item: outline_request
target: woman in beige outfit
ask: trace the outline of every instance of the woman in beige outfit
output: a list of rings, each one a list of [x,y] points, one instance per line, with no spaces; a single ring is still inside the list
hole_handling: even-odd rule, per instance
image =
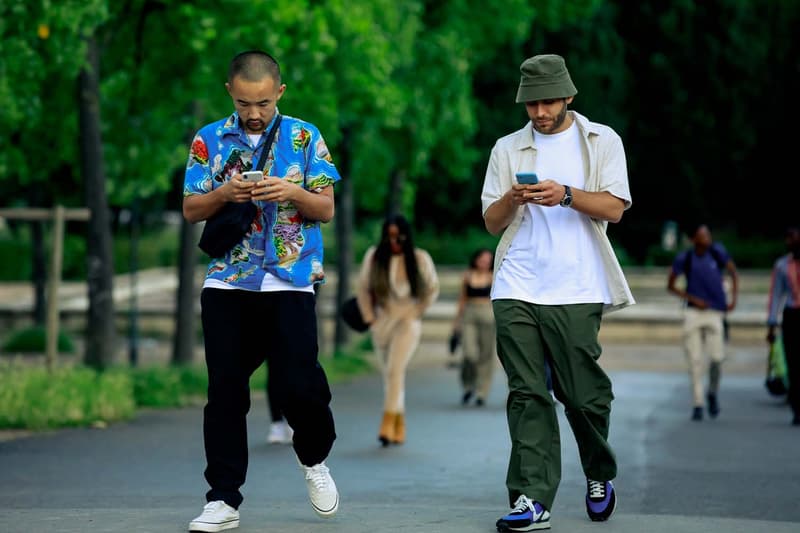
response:
[[[373,343],[382,367],[384,386],[384,401],[383,416],[378,437],[383,446],[404,443],[406,434],[405,423],[405,376],[408,363],[418,347],[421,333],[421,317],[439,294],[439,282],[432,259],[426,251],[414,248],[410,225],[402,215],[393,215],[384,220],[380,242],[367,250],[362,263],[357,292],[358,304],[365,322],[369,324]]]
[[[490,390],[495,367],[498,361],[495,346],[495,321],[490,297],[492,282],[494,253],[488,249],[478,249],[470,258],[469,267],[463,277],[457,312],[453,326],[454,332],[460,332],[463,344],[463,357],[460,376],[462,388],[462,404],[467,405],[474,395],[477,407],[483,406]]]

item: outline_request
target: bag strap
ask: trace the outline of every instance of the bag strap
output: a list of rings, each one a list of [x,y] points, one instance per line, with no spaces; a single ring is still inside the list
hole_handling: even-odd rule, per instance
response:
[[[263,170],[265,163],[268,158],[269,151],[273,144],[276,132],[282,120],[282,115],[278,114],[277,115],[272,127],[268,133],[262,148],[260,157],[254,170]]]

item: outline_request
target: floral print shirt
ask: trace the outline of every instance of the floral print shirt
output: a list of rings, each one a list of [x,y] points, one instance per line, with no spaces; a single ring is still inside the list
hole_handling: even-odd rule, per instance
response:
[[[291,202],[283,203],[255,201],[258,209],[250,230],[224,257],[212,258],[208,267],[207,278],[221,281],[236,288],[259,291],[266,272],[299,287],[324,282],[322,234],[319,221],[305,220]],[[184,179],[184,196],[207,193],[220,186],[237,174],[254,168],[265,141],[265,133],[254,147],[239,121],[239,116],[235,113],[227,118],[207,125],[199,130],[192,141]],[[281,177],[310,190],[331,186],[340,179],[322,135],[314,125],[296,118],[284,115],[263,168],[265,175]],[[274,118],[265,131],[273,127]]]

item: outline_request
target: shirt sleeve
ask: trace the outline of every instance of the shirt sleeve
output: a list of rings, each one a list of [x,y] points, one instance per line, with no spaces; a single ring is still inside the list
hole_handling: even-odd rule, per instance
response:
[[[489,207],[503,196],[511,186],[510,182],[504,186],[502,176],[510,176],[510,168],[507,158],[504,157],[500,148],[496,143],[491,152],[486,172],[481,196],[482,208],[482,213],[485,214]]]
[[[305,122],[292,131],[292,142],[294,146],[301,145],[306,145],[306,159],[307,163],[306,178],[306,186],[308,190],[321,189],[338,182],[341,178],[335,166],[327,145],[322,135],[317,128]]]
[[[193,139],[190,148],[189,156],[185,171],[183,196],[188,196],[210,192],[213,188],[212,172],[210,163],[208,146],[202,135],[198,132]]]
[[[629,184],[626,157],[622,141],[618,134],[609,129],[608,133],[611,137],[608,142],[606,148],[598,155],[599,187],[599,191],[606,191],[623,200],[627,209],[632,205],[632,201]]]

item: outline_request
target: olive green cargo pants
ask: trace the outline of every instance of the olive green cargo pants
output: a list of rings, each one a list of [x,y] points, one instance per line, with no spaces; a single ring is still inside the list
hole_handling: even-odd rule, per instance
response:
[[[521,493],[551,509],[561,479],[561,450],[559,429],[554,400],[546,386],[545,359],[551,366],[554,396],[565,406],[565,414],[576,440],[584,474],[591,479],[603,481],[616,478],[617,468],[615,456],[607,441],[613,395],[611,381],[597,362],[601,352],[598,337],[603,304],[540,305],[514,300],[493,300],[497,331],[497,351],[508,380],[507,416],[511,443],[511,451],[506,481],[511,506]]]

